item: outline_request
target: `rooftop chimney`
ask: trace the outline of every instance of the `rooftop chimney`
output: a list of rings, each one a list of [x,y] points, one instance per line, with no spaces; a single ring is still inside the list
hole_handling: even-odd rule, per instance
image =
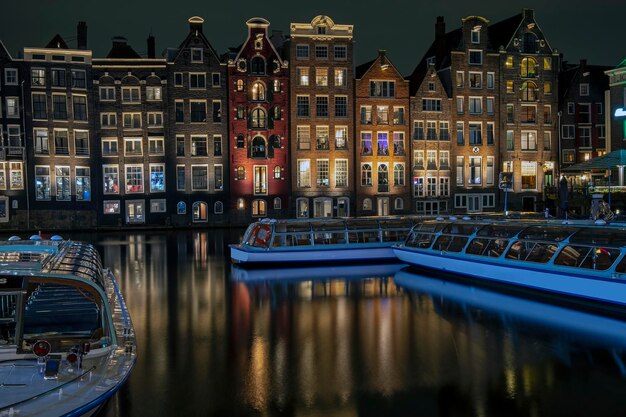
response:
[[[155,38],[151,33],[147,39],[147,48],[148,58],[152,59],[156,57],[155,46]]]
[[[82,21],[79,21],[77,27],[77,49],[84,50],[88,49],[87,48],[87,26],[86,22]]]
[[[195,32],[202,33],[203,31],[203,27],[204,19],[198,16],[193,16],[188,19],[190,30],[190,32]]]

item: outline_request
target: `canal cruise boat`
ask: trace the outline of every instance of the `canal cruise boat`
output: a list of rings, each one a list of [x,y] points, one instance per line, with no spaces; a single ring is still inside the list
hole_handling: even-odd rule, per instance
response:
[[[376,218],[328,219],[314,219],[306,220],[294,219],[284,220],[264,219],[250,224],[243,236],[241,243],[230,246],[231,250],[231,258],[234,263],[241,264],[312,263],[355,262],[375,262],[396,260],[392,246],[403,241],[413,226],[419,220],[403,217],[382,217]]]
[[[34,235],[29,241],[14,237],[0,243],[0,416],[87,416],[96,413],[127,379],[136,362],[135,336],[133,326],[117,282],[110,271],[102,267],[99,254],[91,245],[62,239],[56,235],[46,241]]]
[[[405,242],[394,247],[394,251],[398,259],[422,270],[444,274],[503,289],[512,290],[554,301],[572,303],[592,309],[622,316],[626,313],[626,223],[607,224],[603,222],[568,221],[562,222],[547,221],[543,222],[462,220],[458,221],[439,219],[420,223],[411,230]]]

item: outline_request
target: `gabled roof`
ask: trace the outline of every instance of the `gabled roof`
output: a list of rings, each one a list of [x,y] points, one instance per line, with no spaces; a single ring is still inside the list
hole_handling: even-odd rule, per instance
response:
[[[13,59],[8,50],[5,46],[1,40],[0,41],[0,57],[5,57],[9,59],[7,60],[13,60]]]
[[[168,62],[173,62],[177,60],[182,52],[184,48],[188,47],[191,42],[192,37],[196,37],[196,33],[190,31],[186,37],[181,43],[177,49],[172,49],[168,50],[168,56],[166,56]],[[220,62],[222,62],[221,57],[213,47],[206,37],[203,32],[199,31],[198,30],[197,35],[201,40],[206,48],[208,48],[216,59]]]
[[[523,19],[523,14],[521,13],[488,26],[488,33],[490,46],[493,50],[498,51],[500,46],[507,47],[520,25]]]
[[[45,48],[54,49],[69,49],[67,44],[64,40],[60,35],[61,34],[56,34],[52,39],[45,47]]]
[[[248,27],[248,33],[245,41],[237,48],[229,48],[229,50],[236,53],[235,58],[234,56],[233,61],[238,60],[243,50],[243,47],[249,43],[251,36],[251,32],[252,27],[262,28],[265,34],[265,38],[278,59],[281,66],[283,66],[285,59],[279,52],[274,44],[271,40],[271,36],[268,36],[268,32],[267,28],[269,27],[270,23],[269,21],[263,18],[255,17],[256,18],[249,19],[246,23]]]
[[[374,59],[356,67],[355,72],[355,78],[360,79],[369,71],[376,62],[381,62],[381,66],[384,65],[393,69],[396,74],[398,78],[405,79],[405,78],[398,69],[394,66],[392,62],[386,54],[386,51],[382,50],[379,50],[379,55]]]
[[[437,53],[437,48],[436,41],[433,42],[412,73],[407,77],[410,82],[409,92],[411,96],[415,95],[428,71],[427,59],[430,57],[436,57]],[[443,49],[444,53],[439,62],[435,63],[435,69],[438,71],[451,65],[450,51],[453,49],[457,49],[461,42],[462,38],[462,29],[458,28],[445,34]],[[446,84],[442,78],[442,82],[445,86]]]
[[[113,39],[113,46],[105,58],[124,59],[134,59],[141,58],[139,54],[129,45],[126,43],[126,39],[122,37],[117,37]]]
[[[576,80],[580,81],[579,77],[583,77],[583,74],[588,73],[584,82],[588,82],[591,90],[595,90],[601,92],[609,89],[609,77],[604,73],[613,67],[606,66],[586,64],[584,68],[579,65],[573,65],[569,64],[559,73],[559,98],[560,100],[566,97],[571,88],[576,82]]]
[[[374,63],[378,58],[366,62],[366,63],[357,66],[355,69],[355,78],[357,79],[361,79],[366,72],[371,68]]]

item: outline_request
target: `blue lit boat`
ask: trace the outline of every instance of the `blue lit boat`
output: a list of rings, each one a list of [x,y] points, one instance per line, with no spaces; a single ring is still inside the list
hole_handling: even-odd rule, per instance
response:
[[[416,274],[405,269],[395,273],[394,282],[397,287],[407,291],[427,294],[438,304],[449,302],[458,304],[465,312],[475,308],[479,311],[488,311],[500,317],[503,323],[525,322],[551,329],[556,329],[561,336],[571,334],[576,340],[583,340],[589,344],[617,347],[626,347],[626,321],[606,317],[517,297],[483,289],[475,286],[452,282],[448,280]]]
[[[469,220],[456,221],[446,220],[424,221],[414,227],[404,243],[394,247],[394,252],[399,259],[419,269],[460,277],[493,286],[527,292],[555,301],[574,302],[578,305],[623,315],[626,311],[626,224],[596,224],[589,222],[567,222],[563,224],[555,222],[508,222]]]
[[[50,240],[12,240],[0,243],[0,416],[72,416],[93,415],[124,384],[136,362],[134,329],[120,290],[112,273],[102,267],[99,254],[91,245],[54,238]]]
[[[252,223],[247,229],[240,244],[230,245],[232,262],[240,264],[328,263],[337,262],[378,262],[396,259],[392,246],[404,240],[416,221],[409,218],[376,218],[290,220],[274,220],[266,219]]]
[[[374,277],[392,277],[398,271],[407,265],[400,263],[388,263],[386,264],[348,265],[336,265],[319,267],[283,268],[269,268],[255,269],[243,268],[237,265],[232,265],[231,270],[231,280],[251,283],[271,281],[279,281],[283,282],[292,281],[343,279],[353,280]]]

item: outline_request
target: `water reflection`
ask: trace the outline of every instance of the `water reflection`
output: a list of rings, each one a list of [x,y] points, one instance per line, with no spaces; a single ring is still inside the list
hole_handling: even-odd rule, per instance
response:
[[[139,361],[130,381],[102,413],[107,416],[356,416],[407,415],[427,416],[580,415],[591,410],[598,415],[623,409],[621,397],[626,384],[620,362],[626,341],[624,323],[501,296],[401,271],[398,265],[248,270],[230,266],[226,244],[237,241],[241,231],[213,230],[207,231],[97,236],[104,261],[119,277],[139,338]],[[576,396],[577,404],[566,399]]]

